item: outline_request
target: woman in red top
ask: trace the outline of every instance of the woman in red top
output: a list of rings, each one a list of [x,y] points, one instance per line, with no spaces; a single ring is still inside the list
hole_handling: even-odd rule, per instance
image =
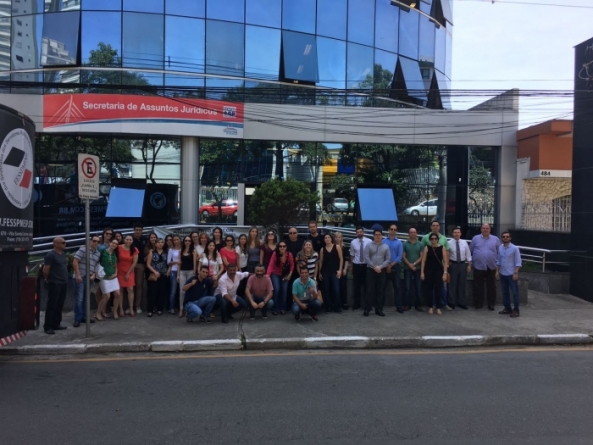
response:
[[[237,253],[235,249],[235,239],[233,235],[226,235],[225,240],[225,247],[221,248],[219,252],[223,262],[224,266],[224,270],[226,270],[229,264],[235,264],[238,268],[238,257]]]
[[[294,269],[294,260],[292,254],[287,251],[287,244],[282,240],[278,245],[276,249],[272,254],[267,270],[267,274],[270,278],[274,289],[273,294],[273,298],[274,304],[272,314],[275,315],[280,311],[283,316],[286,311],[286,303],[288,286],[291,275]]]
[[[129,314],[132,318],[135,316],[134,309],[134,297],[135,275],[134,271],[138,258],[138,249],[132,246],[133,240],[132,235],[125,235],[123,244],[118,246],[117,250],[118,258],[118,272],[117,277],[121,289],[127,290],[129,309]],[[119,316],[124,318],[123,303],[123,297],[120,301],[119,310],[120,311]],[[113,310],[115,314],[118,309],[114,307]]]

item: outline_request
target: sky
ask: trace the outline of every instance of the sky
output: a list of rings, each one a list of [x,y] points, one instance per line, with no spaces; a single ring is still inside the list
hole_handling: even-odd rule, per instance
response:
[[[565,95],[573,90],[574,68],[574,46],[593,37],[593,0],[494,0],[453,0],[453,30],[452,90],[505,90],[509,89],[562,91]],[[572,97],[551,97],[538,94],[539,98],[520,96],[520,129],[553,118],[572,118]],[[465,109],[488,99],[475,92],[454,99],[453,109]],[[581,8],[569,6],[586,6]]]

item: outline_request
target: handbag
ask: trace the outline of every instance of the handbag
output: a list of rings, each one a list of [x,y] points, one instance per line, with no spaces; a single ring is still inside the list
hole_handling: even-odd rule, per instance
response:
[[[98,281],[99,279],[99,281],[104,279],[106,274],[104,269],[102,265],[99,263],[97,263],[95,272],[95,276]]]
[[[155,273],[154,272],[150,272],[149,276],[147,280],[150,281],[154,282],[158,280],[158,279]]]
[[[285,276],[289,274],[290,272],[290,263],[288,257],[286,261],[283,265],[282,268],[282,276]]]

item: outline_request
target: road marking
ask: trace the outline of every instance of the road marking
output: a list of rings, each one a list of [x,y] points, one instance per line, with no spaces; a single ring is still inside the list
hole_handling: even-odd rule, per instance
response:
[[[159,355],[123,357],[106,357],[63,359],[37,360],[3,360],[0,355],[0,364],[37,364],[60,363],[103,362],[134,361],[163,360],[219,359],[271,357],[318,356],[376,355],[381,356],[406,356],[429,355],[462,355],[483,354],[516,353],[561,352],[570,352],[593,351],[593,346],[569,347],[534,347],[507,349],[502,348],[496,349],[491,349],[447,351],[406,351],[402,350],[394,351],[368,350],[369,351],[354,350],[346,351],[342,350],[336,351],[293,351],[281,352],[229,353],[219,354],[215,352],[207,354]]]

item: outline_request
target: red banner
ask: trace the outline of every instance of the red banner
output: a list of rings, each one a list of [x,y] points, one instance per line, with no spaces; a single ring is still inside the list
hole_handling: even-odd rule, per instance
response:
[[[70,95],[57,94],[44,96],[44,128],[50,128],[89,123],[129,122],[162,123],[166,122],[188,124],[197,123],[205,125],[228,125],[235,128],[243,129],[244,117],[244,107],[242,103],[236,103],[208,100],[151,96],[104,94],[76,94]]]

